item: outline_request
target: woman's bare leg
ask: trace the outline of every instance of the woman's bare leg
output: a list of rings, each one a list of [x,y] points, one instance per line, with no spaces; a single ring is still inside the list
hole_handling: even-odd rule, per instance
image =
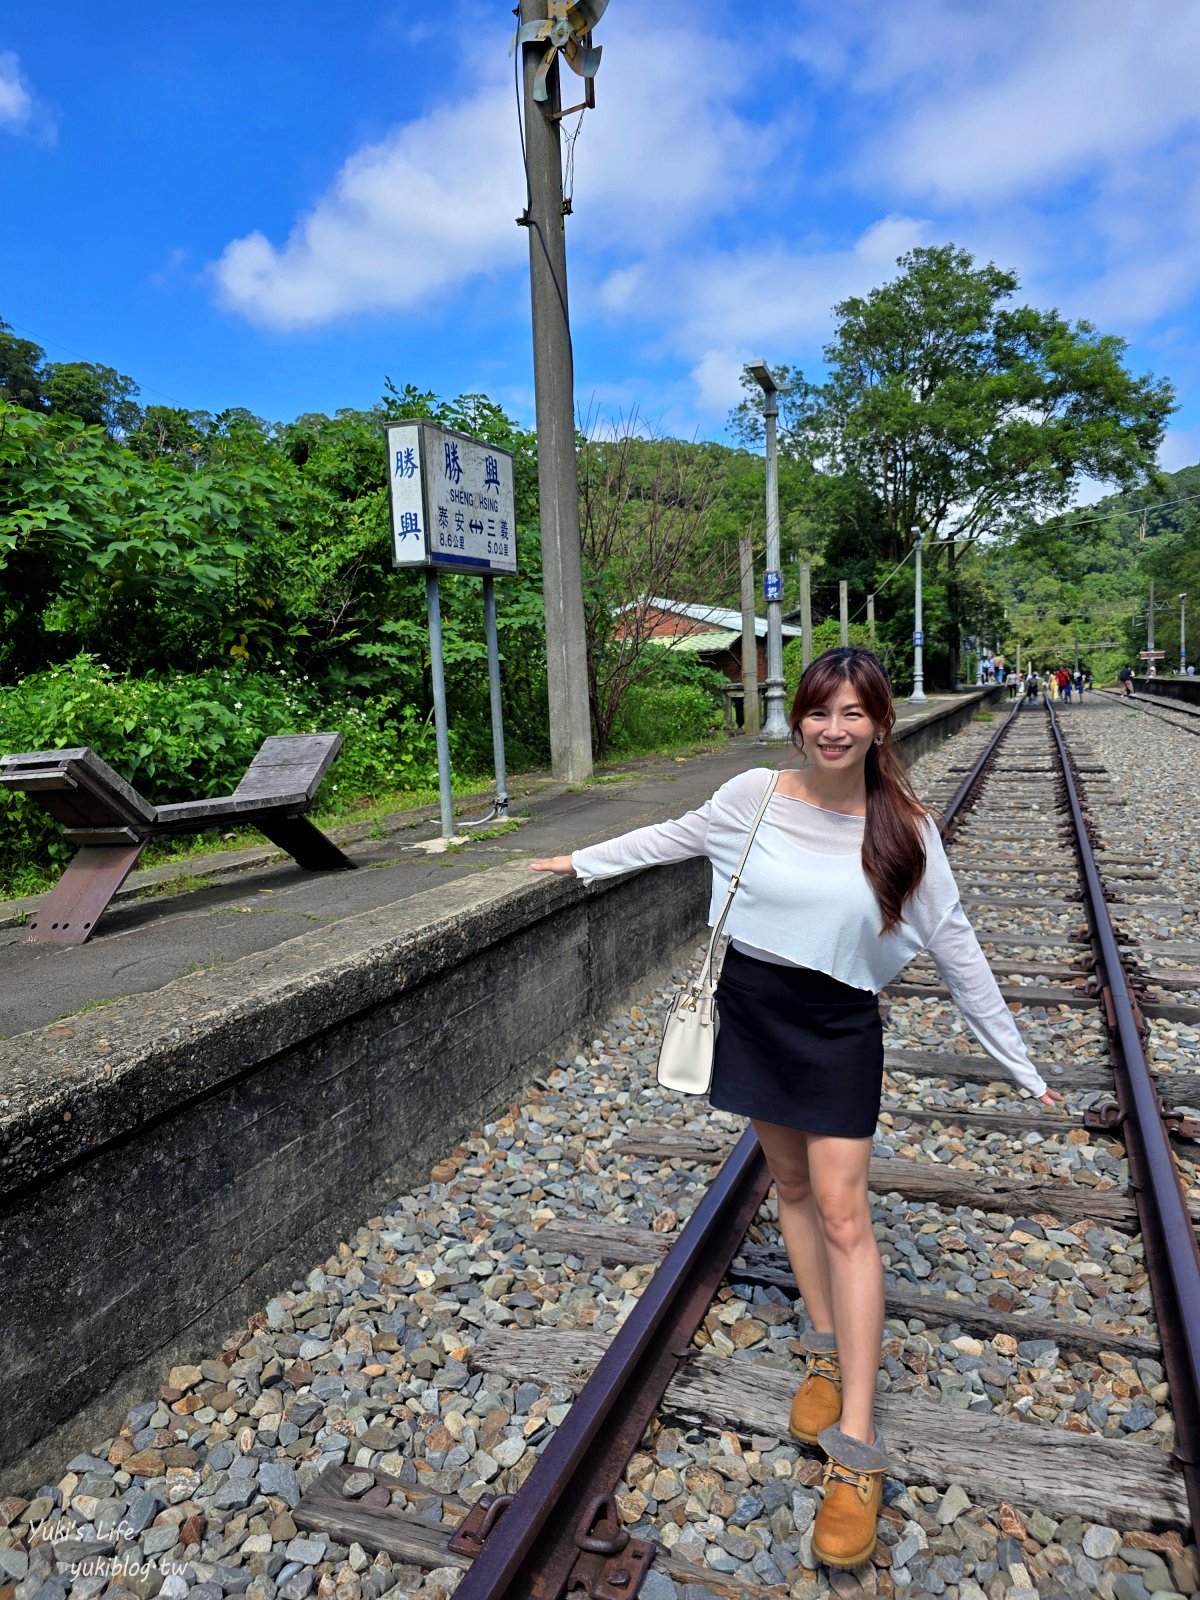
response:
[[[807,1152],[812,1195],[830,1272],[832,1314],[843,1381],[841,1431],[869,1443],[874,1442],[874,1408],[884,1322],[884,1289],[882,1264],[872,1226],[867,1180],[872,1139],[808,1134]]]
[[[775,1184],[781,1230],[788,1259],[813,1329],[822,1333],[834,1329],[830,1266],[812,1192],[806,1145],[811,1136],[801,1129],[751,1119]]]

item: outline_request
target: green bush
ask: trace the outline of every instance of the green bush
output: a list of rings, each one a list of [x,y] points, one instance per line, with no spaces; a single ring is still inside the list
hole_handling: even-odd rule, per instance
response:
[[[652,684],[633,687],[627,692],[617,716],[609,746],[610,755],[632,755],[673,745],[699,741],[721,724],[721,710],[710,689],[693,684]]]
[[[154,804],[228,793],[235,786],[264,738],[272,734],[335,731],[343,734],[343,749],[319,793],[323,810],[334,810],[374,793],[436,785],[436,760],[433,732],[410,706],[398,707],[380,697],[336,697],[320,691],[306,675],[281,671],[271,674],[234,667],[200,673],[132,677],[114,673],[88,654],[62,666],[30,675],[12,687],[0,687],[0,754],[87,745]],[[67,861],[74,850],[42,807],[24,795],[0,795],[0,893],[27,893],[44,886],[47,868]]]
[[[785,682],[785,709],[790,712],[797,691],[802,670],[802,640],[797,636],[784,644],[783,659]],[[840,644],[840,622],[836,619],[828,619],[814,626],[812,636],[812,659]],[[851,623],[848,630],[850,644],[871,647],[870,632],[867,624]]]

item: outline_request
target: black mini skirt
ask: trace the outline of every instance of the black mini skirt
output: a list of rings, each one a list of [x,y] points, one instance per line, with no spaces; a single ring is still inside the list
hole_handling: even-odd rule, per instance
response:
[[[876,993],[849,986],[819,971],[763,961],[729,946],[716,990],[718,1024],[709,1102],[715,1109],[820,1134],[859,1138],[874,1136],[879,1113],[883,1073],[883,1029]]]

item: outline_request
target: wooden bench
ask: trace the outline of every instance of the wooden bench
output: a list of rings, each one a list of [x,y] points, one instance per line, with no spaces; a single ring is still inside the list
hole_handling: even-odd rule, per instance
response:
[[[26,930],[26,942],[73,944],[84,942],[151,839],[250,823],[306,870],[345,870],[355,864],[304,815],[343,742],[340,733],[268,736],[232,795],[154,807],[88,747],[0,756],[0,787],[26,792],[37,798],[62,826],[78,850]]]

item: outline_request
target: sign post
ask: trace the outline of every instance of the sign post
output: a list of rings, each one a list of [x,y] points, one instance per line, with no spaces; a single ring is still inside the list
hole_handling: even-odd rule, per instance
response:
[[[440,570],[473,572],[482,576],[496,782],[496,802],[484,821],[507,814],[507,793],[493,576],[517,572],[513,464],[512,453],[427,421],[413,420],[387,426],[394,568],[425,568],[438,770],[441,831],[444,840],[454,836],[453,812],[438,577]]]

